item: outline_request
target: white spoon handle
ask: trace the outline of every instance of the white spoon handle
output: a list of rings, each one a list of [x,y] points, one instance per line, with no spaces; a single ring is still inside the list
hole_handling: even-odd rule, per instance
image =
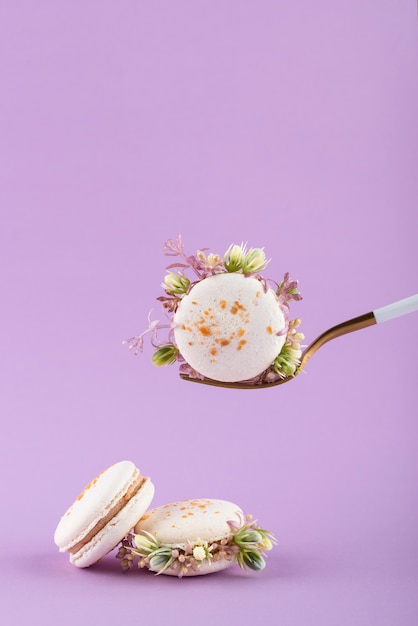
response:
[[[377,323],[379,323],[413,312],[418,310],[418,294],[417,294],[377,309],[373,313]]]

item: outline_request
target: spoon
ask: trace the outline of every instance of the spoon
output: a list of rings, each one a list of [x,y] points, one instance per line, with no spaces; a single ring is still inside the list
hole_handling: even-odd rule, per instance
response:
[[[345,334],[357,331],[362,329],[418,310],[418,294],[385,306],[343,322],[327,330],[317,337],[303,352],[300,364],[292,376],[288,376],[273,382],[268,382],[257,384],[246,383],[245,381],[239,382],[224,382],[218,381],[208,378],[199,379],[190,377],[186,374],[180,374],[180,377],[184,380],[197,383],[215,386],[238,389],[255,389],[271,387],[285,383],[293,380],[296,375],[303,371],[308,361],[316,351],[329,341]]]

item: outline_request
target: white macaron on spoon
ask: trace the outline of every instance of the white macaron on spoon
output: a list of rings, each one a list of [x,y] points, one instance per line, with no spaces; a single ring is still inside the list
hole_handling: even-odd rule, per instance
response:
[[[390,320],[418,310],[418,294],[416,294],[401,300],[343,322],[330,328],[317,337],[303,352],[300,364],[296,370],[294,376],[287,376],[278,380],[257,384],[242,382],[221,382],[207,378],[200,379],[196,378],[192,378],[186,374],[179,374],[183,380],[209,385],[239,389],[256,389],[270,387],[285,383],[291,380],[304,369],[308,361],[316,351],[329,341],[343,335],[360,330],[364,328]]]

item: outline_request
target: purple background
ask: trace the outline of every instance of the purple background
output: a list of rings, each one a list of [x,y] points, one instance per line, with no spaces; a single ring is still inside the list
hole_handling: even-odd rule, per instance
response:
[[[418,617],[417,395],[416,391],[417,313],[328,343],[309,363],[307,374],[280,388],[242,392],[189,384],[179,380],[176,368],[156,369],[149,362],[151,350],[135,359],[120,342],[145,327],[149,309],[155,307],[167,261],[161,249],[165,240],[181,232],[189,253],[206,246],[221,254],[231,242],[263,246],[272,260],[267,275],[279,279],[288,269],[299,281],[304,300],[292,306],[309,341],[329,326],[417,292],[417,127],[418,81],[416,7],[412,0],[223,1],[18,1],[0,3],[0,30],[1,390],[2,525],[0,559],[2,621],[10,625],[29,623],[34,617],[44,624],[111,623],[219,623],[307,625],[416,625]],[[135,571],[125,576],[112,555],[86,572],[75,569],[53,544],[53,533],[60,516],[91,477],[123,457],[134,460],[156,485],[155,505],[193,496],[234,500],[276,534],[279,542],[262,573],[246,575],[236,568],[214,576],[182,581]]]

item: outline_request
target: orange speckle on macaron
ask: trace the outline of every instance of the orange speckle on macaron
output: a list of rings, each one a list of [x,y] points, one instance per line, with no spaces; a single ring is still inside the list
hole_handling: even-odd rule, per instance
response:
[[[95,485],[98,479],[98,477],[96,477],[88,483],[88,484],[77,498],[78,501],[82,499],[85,494],[91,487]]]

